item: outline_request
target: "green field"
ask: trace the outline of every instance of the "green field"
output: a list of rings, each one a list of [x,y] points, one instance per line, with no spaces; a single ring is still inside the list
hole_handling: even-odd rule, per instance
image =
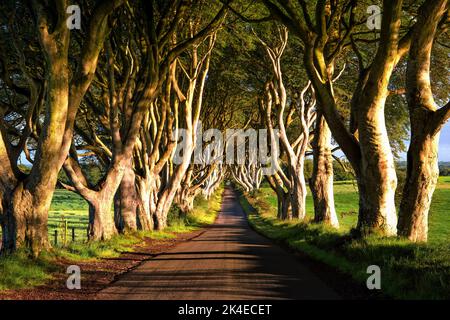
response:
[[[253,194],[247,194],[241,197],[241,204],[249,216],[249,220],[254,229],[272,239],[293,249],[307,254],[313,258],[337,269],[364,285],[367,278],[367,267],[371,265],[378,265],[382,271],[382,292],[388,297],[414,299],[450,299],[450,177],[441,177],[433,198],[430,216],[429,241],[427,244],[415,244],[404,239],[380,237],[375,235],[362,239],[354,239],[349,236],[349,231],[357,222],[358,198],[356,187],[350,182],[340,182],[335,184],[335,198],[337,214],[341,226],[338,231],[322,225],[308,223],[313,214],[313,205],[311,195],[307,197],[308,212],[306,221],[281,221],[276,218],[276,196],[270,188],[265,187]]]
[[[78,194],[64,190],[56,190],[52,203],[49,215],[49,236],[53,245],[54,241],[54,230],[58,229],[58,243],[62,242],[63,222],[66,219],[68,226],[68,231],[67,240],[71,241],[71,229],[75,228],[76,241],[85,241],[87,236],[88,214],[88,204]],[[432,204],[430,215],[430,228],[429,239],[430,243],[443,242],[450,242],[450,177],[440,177],[439,184],[434,194]],[[358,208],[358,200],[357,187],[352,181],[335,182],[335,200],[336,210],[341,227],[341,232],[346,232],[356,225]],[[276,197],[270,188],[266,187],[261,189],[261,196],[276,210],[277,203]],[[312,197],[310,191],[307,196],[307,215],[309,218],[313,217],[314,210]]]
[[[429,243],[443,242],[450,243],[450,176],[446,177],[440,177],[438,186],[433,196],[429,219]],[[340,232],[348,232],[351,228],[356,226],[357,221],[358,203],[358,196],[356,184],[350,181],[340,181],[335,183],[334,189],[335,197],[335,206],[340,226]],[[277,203],[276,196],[268,186],[261,189],[259,196],[267,202],[272,208],[276,213]],[[314,212],[314,207],[311,193],[308,188],[308,193],[306,201],[307,211],[307,218],[312,219]]]
[[[64,221],[66,221],[68,227],[67,240],[71,241],[73,227],[75,230],[75,238],[76,242],[87,241],[87,229],[89,221],[88,210],[88,203],[81,197],[75,193],[64,190],[56,190],[52,202],[49,214],[49,219],[48,223],[49,231],[49,237],[52,244],[54,245],[54,234],[55,230],[58,230],[58,244],[62,243],[64,230]]]
[[[62,235],[65,231],[65,220],[67,223],[67,241],[71,243],[72,231],[73,227],[75,230],[75,242],[85,242],[87,239],[87,230],[89,221],[88,204],[85,200],[75,193],[64,190],[56,190],[51,205],[48,224],[50,241],[54,246],[54,233],[57,229],[58,237],[58,245],[62,244],[63,239]],[[203,224],[208,224],[212,223],[219,209],[218,205],[222,202],[220,198],[222,187],[212,196],[211,201],[205,200],[202,196],[198,196],[195,200],[194,211],[186,217],[179,217],[179,213],[174,206],[169,215],[168,220],[169,226],[167,232],[185,232],[194,230]]]

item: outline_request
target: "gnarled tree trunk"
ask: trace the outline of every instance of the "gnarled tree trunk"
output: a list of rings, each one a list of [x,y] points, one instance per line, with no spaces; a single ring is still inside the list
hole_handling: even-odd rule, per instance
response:
[[[394,160],[384,122],[384,101],[377,101],[376,99],[370,104],[368,112],[362,112],[364,120],[360,120],[359,131],[362,161],[358,176],[357,177],[360,197],[359,208],[358,230],[363,234],[379,231],[387,235],[395,235],[397,231],[397,220],[395,202],[395,193],[397,182]]]
[[[177,199],[177,204],[184,215],[186,215],[194,209],[194,203],[195,195],[189,194],[191,195],[189,195],[182,197],[178,200]]]
[[[404,236],[413,241],[427,241],[428,229],[428,215],[432,198],[438,179],[439,174],[438,159],[438,147],[439,133],[433,136],[426,134],[425,130],[421,136],[417,130],[412,130],[412,138],[407,157],[407,176],[403,191],[403,195],[400,207],[398,226],[399,235]],[[423,126],[424,118],[420,118],[419,126]]]
[[[430,76],[431,54],[438,27],[446,11],[448,12],[448,0],[443,0],[425,1],[420,9],[417,24],[414,28],[410,53],[408,58],[406,82],[407,97],[411,126],[411,139],[407,157],[407,175],[400,207],[398,228],[400,235],[408,238],[413,241],[427,241],[428,233],[428,216],[432,198],[438,179],[439,172],[438,163],[438,143],[441,128],[450,116],[450,103],[439,109],[434,100],[431,88]]]
[[[154,214],[156,210],[156,206],[158,197],[159,183],[159,176],[142,178],[138,178],[138,183],[137,194],[139,199],[138,214],[138,226],[140,230],[148,231],[153,230],[154,226]]]
[[[314,221],[318,223],[323,223],[331,226],[335,228],[339,228],[339,224],[336,213],[334,202],[333,179],[333,161],[331,147],[331,133],[323,115],[318,115],[316,122],[315,134],[313,142],[313,171],[310,186],[314,202]]]
[[[118,231],[122,233],[132,232],[137,230],[137,213],[139,202],[135,181],[135,174],[131,165],[126,167],[122,180],[116,195],[117,199],[115,207],[115,220]]]
[[[113,196],[105,192],[100,192],[97,197],[88,200],[89,202],[89,217],[88,238],[90,241],[103,240],[108,240],[118,233],[115,225],[114,218],[112,210],[113,200]]]
[[[303,220],[306,216],[306,199],[307,191],[305,178],[304,173],[304,160],[302,156],[302,159],[297,162],[296,168],[292,175],[293,182],[292,187],[289,191],[290,192],[291,204],[292,218],[297,219]]]
[[[17,248],[24,247],[31,249],[33,255],[37,256],[41,250],[49,248],[47,226],[48,212],[56,185],[58,173],[62,165],[61,156],[66,119],[69,105],[69,74],[67,62],[67,54],[69,37],[68,32],[64,31],[55,35],[53,39],[43,45],[46,49],[47,71],[48,82],[46,90],[47,110],[32,170],[26,178],[18,179],[9,179],[10,185],[6,184],[10,194],[4,194],[8,201],[3,200],[4,206],[4,216],[5,232],[2,249],[9,252],[13,251]],[[6,152],[6,142],[2,133],[0,144],[0,153]],[[1,158],[8,163],[3,165],[10,168],[10,160],[2,154]]]
[[[21,181],[9,197],[9,201],[3,218],[4,222],[2,248],[6,252],[10,252],[18,248],[25,247],[31,249],[33,256],[37,256],[41,250],[45,250],[50,248],[50,244],[48,240],[48,233],[47,229],[48,217],[48,212],[54,191],[54,188],[43,188],[41,192],[37,194],[25,188]]]
[[[277,219],[283,220],[292,219],[292,215],[290,209],[291,203],[291,199],[289,193],[284,190],[281,179],[276,173],[275,175],[266,177],[272,190],[274,190],[277,196]]]

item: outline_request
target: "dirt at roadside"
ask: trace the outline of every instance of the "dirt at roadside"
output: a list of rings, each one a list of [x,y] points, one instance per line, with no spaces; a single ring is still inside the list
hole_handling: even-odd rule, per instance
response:
[[[62,259],[56,261],[59,271],[52,274],[53,278],[43,285],[29,289],[23,289],[0,291],[0,300],[88,300],[92,299],[96,293],[115,281],[117,276],[134,268],[144,261],[148,260],[159,254],[163,253],[179,243],[190,240],[200,235],[205,230],[199,230],[189,233],[177,234],[176,238],[170,239],[158,240],[146,239],[144,243],[139,245],[135,246],[133,252],[125,252],[116,258],[105,258],[90,262],[82,262],[76,263],[81,269],[82,278],[80,290],[69,290],[66,286],[66,281],[68,277],[66,271],[68,266],[75,262]]]

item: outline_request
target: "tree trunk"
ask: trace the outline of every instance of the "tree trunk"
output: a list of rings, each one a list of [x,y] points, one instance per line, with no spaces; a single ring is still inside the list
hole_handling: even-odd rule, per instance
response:
[[[6,252],[11,252],[18,248],[24,247],[31,250],[33,256],[37,257],[41,250],[49,249],[50,245],[48,241],[47,223],[48,219],[48,210],[54,190],[48,190],[38,197],[23,187],[23,183],[19,183],[10,198],[10,201],[6,209],[4,217],[3,242],[2,249]]]
[[[148,231],[153,230],[154,226],[154,214],[156,210],[156,206],[158,189],[157,179],[160,177],[155,177],[154,179],[144,178],[138,179],[138,184],[137,193],[139,200],[139,204],[137,210],[138,219],[137,222],[139,230]]]
[[[164,230],[167,226],[167,215],[169,210],[168,210],[166,205],[160,205],[159,207],[158,205],[155,214],[155,229],[158,230]],[[170,205],[169,208],[170,210]]]
[[[439,133],[433,136],[426,134],[417,134],[414,129],[407,157],[408,164],[407,169],[407,175],[403,191],[403,195],[400,208],[398,225],[399,235],[404,236],[413,241],[427,241],[428,227],[428,215],[432,198],[438,179],[439,174],[438,159],[438,149]]]
[[[173,174],[169,179],[166,187],[159,197],[158,200],[155,213],[156,221],[155,225],[155,229],[160,230],[164,230],[167,226],[167,216],[176,194],[180,187],[182,181],[188,169],[191,158],[194,148],[195,142],[192,137],[192,128],[187,131],[185,145],[184,144],[182,162],[178,165]]]
[[[48,212],[54,192],[54,188],[39,188],[39,192],[34,192],[24,188],[24,184],[21,182],[9,197],[9,202],[4,211],[3,222],[2,251],[11,252],[18,248],[25,247],[31,250],[34,257],[38,256],[41,250],[45,250],[51,248],[48,238],[47,223],[48,225]]]
[[[359,211],[357,228],[361,235],[366,235],[372,233],[378,233],[389,236],[396,235],[397,231],[396,225],[397,221],[395,202],[396,174],[394,169],[385,167],[384,168],[374,169],[373,166],[384,165],[384,161],[380,163],[378,160],[373,160],[370,164],[366,164],[362,169],[367,171],[362,173],[360,177],[357,177],[359,194]]]
[[[61,156],[61,150],[67,117],[69,98],[69,77],[67,56],[69,33],[66,29],[55,34],[52,39],[43,45],[47,64],[46,79],[47,79],[45,116],[40,135],[38,146],[35,153],[33,166],[29,175],[23,181],[16,181],[12,184],[6,183],[8,190],[14,190],[8,195],[4,195],[8,200],[4,209],[4,223],[3,250],[10,252],[21,247],[25,247],[31,250],[33,256],[37,257],[41,251],[50,248],[47,229],[48,213],[56,184],[58,173],[62,165]],[[0,148],[0,158],[5,159],[3,152],[4,146],[3,137],[1,137]],[[43,25],[41,30],[46,30]]]
[[[389,236],[396,234],[396,227],[397,221],[395,203],[395,192],[397,181],[392,153],[385,125],[384,111],[385,101],[389,93],[388,87],[392,72],[404,52],[399,47],[402,7],[402,1],[384,1],[384,6],[380,36],[380,41],[376,54],[367,70],[368,74],[361,89],[354,92],[352,103],[356,103],[358,108],[353,109],[357,114],[352,116],[357,122],[359,142],[353,132],[349,132],[338,111],[327,66],[324,51],[318,46],[305,50],[304,61],[309,77],[313,83],[320,107],[335,138],[352,165],[356,173],[359,187],[360,204],[357,230],[362,235],[374,232]],[[362,67],[359,72],[365,72]]]
[[[177,203],[181,211],[184,215],[186,215],[194,209],[194,202],[195,196],[191,195],[189,195],[187,196],[181,197],[181,198]]]
[[[277,193],[277,199],[278,211],[277,218],[281,220],[288,220],[292,219],[292,216],[289,211],[291,202],[290,199],[289,195],[287,193],[283,192],[284,193]]]
[[[408,107],[410,115],[411,131],[411,139],[407,157],[407,175],[400,207],[398,228],[399,234],[408,238],[413,241],[427,241],[428,227],[428,216],[432,198],[439,177],[438,158],[438,143],[441,129],[450,116],[450,103],[439,109],[433,97],[432,86],[430,79],[430,69],[433,44],[437,35],[438,26],[448,7],[448,1],[444,0],[426,1],[419,10],[420,14],[412,36],[412,42],[407,64],[406,81]]]
[[[301,220],[305,219],[306,215],[306,192],[307,194],[306,185],[304,174],[303,160],[301,160],[295,170],[293,178],[293,186],[290,191],[291,200],[292,218]]]
[[[395,193],[397,182],[394,160],[385,124],[384,112],[384,108],[386,96],[386,90],[384,84],[380,84],[382,88],[376,87],[369,95],[364,97],[359,114],[358,127],[360,140],[361,158],[361,165],[357,173],[360,197],[359,209],[358,230],[362,235],[374,232],[386,235],[396,235],[397,231],[396,227],[397,221],[395,202]],[[387,84],[389,79],[387,76],[382,79]]]
[[[267,176],[266,178],[270,186],[275,192],[277,196],[277,219],[283,220],[292,219],[292,215],[289,211],[291,202],[291,198],[288,192],[285,191],[282,185],[282,182],[279,176]]]
[[[103,240],[108,240],[118,233],[114,221],[113,215],[111,211],[112,206],[113,202],[113,197],[106,192],[98,193],[98,197],[89,201],[89,217],[88,238],[90,241]]]
[[[331,132],[323,116],[319,114],[316,121],[316,125],[315,134],[313,142],[313,171],[310,186],[314,202],[314,222],[327,224],[335,228],[339,228],[339,224],[336,213],[334,203],[333,178],[333,160],[331,152]]]
[[[138,198],[135,181],[135,174],[130,164],[126,168],[121,182],[119,188],[117,192],[118,202],[116,207],[115,205],[115,217],[117,228],[120,233],[125,233],[132,232],[137,230],[137,210],[139,201]]]
[[[359,193],[359,212],[357,229],[361,235],[366,235],[372,233],[378,233],[389,236],[396,235],[397,231],[396,227],[397,221],[395,202],[396,174],[394,168],[386,164],[386,161],[381,161],[378,159],[373,159],[363,164],[363,172],[361,176],[357,177]]]

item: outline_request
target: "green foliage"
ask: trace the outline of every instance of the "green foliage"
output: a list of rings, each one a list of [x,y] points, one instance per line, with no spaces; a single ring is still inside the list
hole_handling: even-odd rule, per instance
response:
[[[450,163],[448,162],[444,162],[439,164],[440,176],[450,176]]]
[[[342,164],[338,163],[337,161],[333,161],[333,166],[334,180],[337,181],[346,181],[355,179],[355,175],[350,165],[347,161],[342,159],[341,162]]]

